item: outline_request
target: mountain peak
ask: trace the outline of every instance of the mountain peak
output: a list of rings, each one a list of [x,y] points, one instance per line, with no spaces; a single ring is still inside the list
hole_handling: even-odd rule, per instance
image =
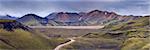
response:
[[[35,14],[27,14],[22,17],[20,18],[43,18]]]
[[[94,10],[88,13],[99,12],[103,12],[99,10]]]
[[[6,16],[9,17],[13,17],[7,14]]]
[[[34,14],[25,14],[27,15],[23,15],[26,16],[38,16]]]

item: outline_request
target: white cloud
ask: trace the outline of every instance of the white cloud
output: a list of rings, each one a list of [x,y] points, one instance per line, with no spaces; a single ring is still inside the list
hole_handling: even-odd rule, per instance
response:
[[[135,16],[140,15],[138,16],[143,15],[150,15],[149,9],[145,8],[144,10],[143,7],[128,7],[128,8],[116,10],[117,13],[118,11],[118,14],[125,15],[137,15]]]

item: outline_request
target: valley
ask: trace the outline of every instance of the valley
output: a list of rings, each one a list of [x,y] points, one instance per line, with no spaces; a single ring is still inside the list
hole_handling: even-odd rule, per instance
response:
[[[0,0],[0,50],[150,50],[150,0]]]
[[[117,15],[116,13],[104,11],[95,10],[90,12],[81,15],[84,15],[82,16],[81,17],[79,13],[59,13],[48,15],[48,17],[43,18],[34,14],[27,14],[20,18],[9,18],[10,16],[8,18],[4,18],[4,17],[0,19],[0,49],[12,50],[149,50],[150,46],[149,37],[150,39],[150,30],[149,32],[150,27],[149,22],[150,16],[129,16]]]

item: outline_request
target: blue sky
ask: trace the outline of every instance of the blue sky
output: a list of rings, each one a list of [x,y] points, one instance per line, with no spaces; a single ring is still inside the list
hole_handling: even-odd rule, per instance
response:
[[[4,15],[8,14],[14,16],[20,17],[24,15],[29,13],[33,13],[38,15],[44,17],[53,12],[63,12],[61,11],[66,12],[88,12],[92,10],[98,9],[99,10],[106,11],[110,11],[110,12],[112,11],[122,15],[150,15],[150,0],[0,0],[0,15]]]

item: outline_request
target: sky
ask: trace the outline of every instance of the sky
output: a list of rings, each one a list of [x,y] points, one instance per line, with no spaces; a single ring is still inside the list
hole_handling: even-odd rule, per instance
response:
[[[36,14],[42,17],[44,17],[50,14],[50,13],[57,12],[88,12],[96,9],[99,10],[103,11],[116,12],[117,14],[124,15],[137,15],[135,16],[139,15],[141,16],[146,15],[150,15],[150,0],[0,0],[0,15],[5,15],[7,14],[18,17],[22,17],[24,15],[29,13]]]

